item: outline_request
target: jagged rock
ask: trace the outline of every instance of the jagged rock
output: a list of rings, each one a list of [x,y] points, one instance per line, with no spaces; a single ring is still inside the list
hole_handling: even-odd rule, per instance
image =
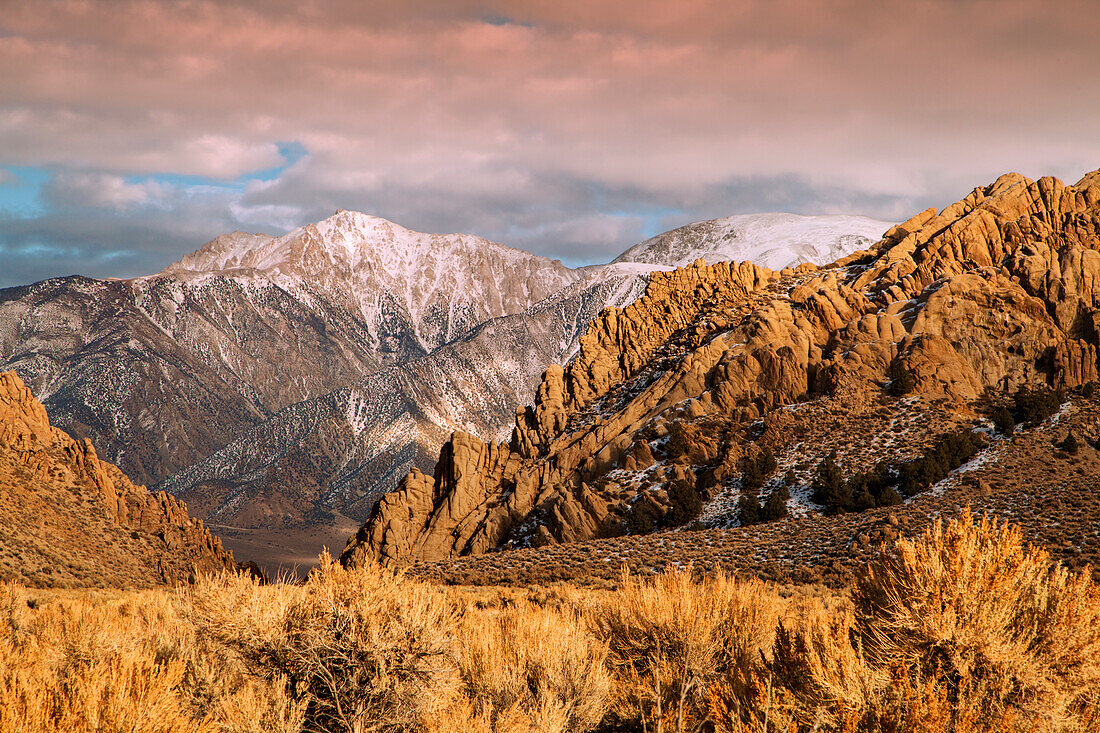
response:
[[[369,555],[390,563],[436,560],[532,540],[568,542],[626,530],[625,506],[607,487],[621,485],[606,476],[614,470],[640,471],[644,462],[637,446],[664,439],[668,418],[700,425],[699,436],[714,422],[728,432],[812,394],[833,394],[858,403],[902,374],[911,375],[914,391],[966,402],[987,391],[1038,383],[1071,387],[1096,379],[1100,321],[1100,179],[1093,173],[1071,188],[1049,177],[1035,182],[1010,173],[942,211],[928,210],[893,228],[869,251],[824,268],[802,266],[777,273],[747,264],[697,264],[652,278],[645,296],[628,307],[604,312],[581,340],[581,352],[568,366],[547,370],[533,406],[519,413],[510,446],[471,445],[465,437],[445,450],[431,486],[409,479],[402,490],[432,493],[432,502],[410,503],[399,493],[385,498],[344,554],[348,563]],[[702,491],[735,472],[741,453],[737,446],[712,446],[651,473],[660,483],[635,495],[660,511],[669,481],[697,476]],[[464,471],[448,456],[459,447],[486,468]],[[404,532],[397,543],[379,531],[400,516]],[[457,531],[450,502],[462,501],[461,531]]]
[[[73,586],[109,583],[128,586],[183,582],[198,573],[234,567],[232,557],[199,521],[190,517],[184,504],[162,492],[151,493],[129,481],[116,466],[100,461],[90,440],[77,441],[49,423],[46,410],[14,372],[0,373],[0,551],[6,559],[18,555],[20,562],[0,564],[0,579],[16,579],[34,584]]]

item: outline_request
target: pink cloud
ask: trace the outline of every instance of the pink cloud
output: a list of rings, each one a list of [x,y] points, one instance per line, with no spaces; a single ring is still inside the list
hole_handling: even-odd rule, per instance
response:
[[[516,223],[541,207],[577,225],[538,224],[569,238],[588,225],[600,242],[622,231],[623,219],[601,219],[576,198],[585,187],[627,192],[652,206],[719,206],[723,187],[742,180],[791,179],[808,186],[847,192],[844,201],[881,201],[871,215],[894,211],[902,200],[948,200],[1006,170],[1071,177],[1099,166],[1100,56],[1094,50],[1100,19],[1092,0],[1038,3],[1021,0],[658,1],[607,2],[418,0],[400,3],[254,1],[214,2],[40,0],[3,5],[0,14],[0,164],[41,165],[112,177],[171,172],[225,179],[280,164],[276,141],[299,140],[311,156],[268,187],[249,189],[254,202],[232,204],[250,220],[292,221],[296,211],[348,198],[382,206],[394,201],[421,201],[411,215],[437,222],[436,213],[461,204]]]

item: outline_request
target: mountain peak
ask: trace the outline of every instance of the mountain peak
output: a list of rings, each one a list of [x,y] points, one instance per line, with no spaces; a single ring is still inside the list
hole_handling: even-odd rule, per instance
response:
[[[844,215],[806,216],[789,213],[775,212],[738,215],[690,224],[654,237],[629,249],[617,258],[615,262],[657,263],[675,266],[686,266],[699,259],[712,263],[722,261],[746,261],[777,270],[789,265],[810,262],[821,264],[838,259],[879,240],[890,223],[861,216]]]

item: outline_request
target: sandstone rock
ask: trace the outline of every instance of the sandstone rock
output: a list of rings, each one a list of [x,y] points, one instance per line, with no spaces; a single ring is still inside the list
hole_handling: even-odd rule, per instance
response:
[[[1097,379],[1100,316],[1100,177],[1086,177],[1076,188],[1047,177],[1036,182],[1011,173],[939,212],[930,209],[889,230],[878,245],[839,266],[800,266],[778,274],[747,264],[696,265],[653,277],[645,296],[626,308],[605,311],[581,340],[581,353],[566,367],[547,370],[534,405],[519,414],[510,447],[474,445],[459,435],[443,451],[435,480],[409,478],[398,493],[386,498],[345,554],[346,561],[370,555],[394,563],[439,559],[529,540],[520,531],[534,523],[557,542],[591,538],[627,521],[600,487],[610,470],[644,471],[650,464],[647,440],[664,439],[670,463],[648,475],[662,491],[669,481],[699,474],[703,491],[736,472],[741,449],[718,443],[709,424],[744,425],[812,394],[830,394],[864,402],[903,370],[913,377],[915,391],[962,402],[973,401],[987,390],[1012,390],[1022,384],[1078,385]],[[670,444],[684,434],[692,435],[690,451]],[[472,457],[461,465],[450,457],[462,450]],[[461,522],[455,517],[454,504],[463,505]],[[787,287],[773,287],[781,275]]]

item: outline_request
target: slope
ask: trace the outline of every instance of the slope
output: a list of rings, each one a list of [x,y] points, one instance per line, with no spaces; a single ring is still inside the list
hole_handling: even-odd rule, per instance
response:
[[[534,546],[640,533],[678,523],[692,495],[709,504],[702,515],[713,526],[739,523],[743,496],[759,502],[784,484],[788,512],[818,516],[821,491],[810,496],[816,468],[835,447],[838,469],[847,477],[879,475],[871,506],[900,492],[905,461],[914,466],[948,434],[968,430],[1020,388],[1075,387],[1096,380],[1100,314],[1100,175],[1091,174],[1071,188],[1050,177],[1034,182],[1012,173],[940,212],[929,210],[892,229],[868,252],[854,254],[820,270],[810,264],[777,272],[749,264],[696,265],[653,277],[645,296],[626,309],[605,312],[582,339],[580,356],[565,368],[547,369],[533,406],[517,419],[510,444],[488,444],[460,433],[444,446],[433,478],[414,471],[380,503],[344,553],[345,563],[372,556],[391,563],[441,560],[513,546]],[[746,485],[747,460],[758,466],[765,449],[777,459],[761,484]],[[897,499],[919,504],[929,495],[930,481]],[[991,443],[982,439],[977,460],[988,458]],[[863,508],[836,503],[830,511]]]
[[[45,410],[14,372],[0,373],[0,580],[16,580],[25,584],[55,587],[142,587],[156,584],[185,582],[200,573],[233,567],[233,558],[200,522],[190,517],[184,504],[163,493],[152,494],[130,482],[115,466],[99,460],[89,441],[78,442],[50,424]]]

